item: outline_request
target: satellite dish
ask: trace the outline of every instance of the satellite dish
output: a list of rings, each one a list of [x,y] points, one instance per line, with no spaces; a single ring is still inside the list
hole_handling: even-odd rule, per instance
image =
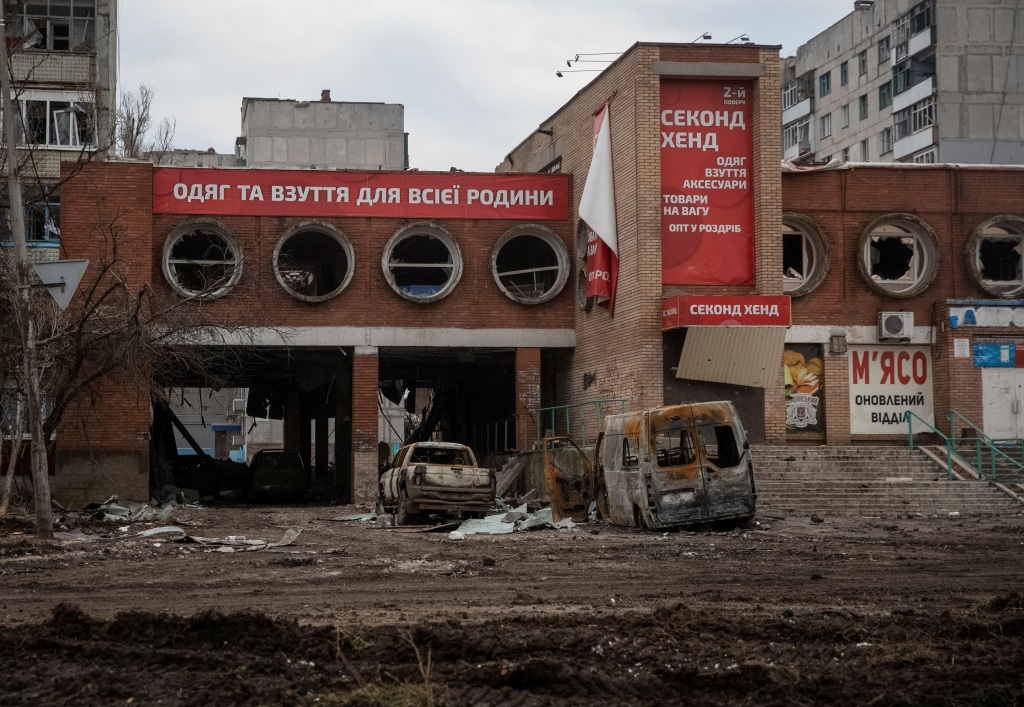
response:
[[[51,262],[38,262],[32,263],[34,269],[62,311],[66,310],[81,280],[90,261],[86,259],[77,259]]]

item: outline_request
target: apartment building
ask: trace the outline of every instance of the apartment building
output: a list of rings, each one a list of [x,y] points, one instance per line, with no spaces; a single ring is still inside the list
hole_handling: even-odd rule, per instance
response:
[[[1024,16],[1016,0],[987,0],[967,2],[960,0],[855,0],[853,12],[798,48],[795,56],[782,59],[783,156],[788,160],[807,163],[828,161],[993,164],[1024,164],[1022,108],[1024,104],[1024,57],[1019,54]]]
[[[14,104],[18,117],[19,154],[24,195],[26,234],[32,258],[55,259],[59,245],[60,221],[60,162],[103,156],[112,151],[116,108],[117,45],[117,0],[40,0],[33,2],[9,2],[3,3],[13,83]],[[8,220],[0,218],[0,228],[5,228]],[[0,232],[0,241],[11,240]]]

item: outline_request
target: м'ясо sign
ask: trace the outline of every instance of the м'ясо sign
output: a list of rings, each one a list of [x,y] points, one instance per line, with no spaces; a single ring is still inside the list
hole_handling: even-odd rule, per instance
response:
[[[906,415],[908,409],[930,424],[934,424],[932,384],[932,364],[929,347],[850,346],[850,414],[851,434],[906,434],[908,430]]]

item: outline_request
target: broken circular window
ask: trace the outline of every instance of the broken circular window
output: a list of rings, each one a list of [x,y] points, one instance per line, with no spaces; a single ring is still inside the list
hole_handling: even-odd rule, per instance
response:
[[[533,225],[524,225],[508,230],[496,243],[491,254],[492,274],[499,288],[510,298],[523,304],[537,304],[549,301],[561,291],[568,278],[570,268],[568,250],[560,238],[546,227]]]
[[[1024,273],[1022,273],[1022,250],[1024,250],[1024,219],[1012,216],[999,216],[980,225],[975,231],[967,245],[967,262],[972,275],[981,288],[993,295],[1000,297],[1018,297],[1024,290]]]
[[[382,257],[382,266],[386,280],[400,296],[411,301],[424,303],[438,300],[448,295],[458,282],[462,272],[462,261],[460,251],[453,237],[445,230],[433,224],[411,224],[397,232],[386,244]]]
[[[923,221],[909,214],[897,214],[883,217],[872,222],[862,233],[858,245],[858,266],[866,282],[874,289],[891,297],[904,298],[914,296],[925,290],[935,277],[938,269],[938,255],[937,242],[933,232]]]
[[[273,256],[273,268],[275,276],[288,293],[300,300],[310,302],[321,302],[337,296],[350,283],[354,269],[354,259],[352,246],[343,234],[328,224],[311,222],[301,224],[283,235],[276,245]]]
[[[214,298],[226,295],[238,281],[242,272],[242,263],[240,250],[228,231],[219,224],[211,222],[191,222],[178,227],[170,234],[165,242],[162,263],[165,277],[170,285],[180,294],[187,297]]]
[[[820,285],[828,271],[829,261],[826,241],[819,228],[807,218],[794,214],[784,214],[782,231],[783,251],[782,258],[784,292],[792,296],[802,296],[812,291]]]

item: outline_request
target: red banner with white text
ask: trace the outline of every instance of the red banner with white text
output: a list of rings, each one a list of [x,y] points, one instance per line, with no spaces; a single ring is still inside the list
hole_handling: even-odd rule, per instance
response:
[[[154,168],[154,213],[224,215],[414,218],[563,220],[569,217],[569,176],[564,174],[540,175],[348,171],[327,172],[307,170],[238,170],[195,168]]]
[[[664,79],[660,84],[661,151],[662,280],[664,284],[748,284],[754,281],[754,234],[752,108],[752,82],[741,80]]]

